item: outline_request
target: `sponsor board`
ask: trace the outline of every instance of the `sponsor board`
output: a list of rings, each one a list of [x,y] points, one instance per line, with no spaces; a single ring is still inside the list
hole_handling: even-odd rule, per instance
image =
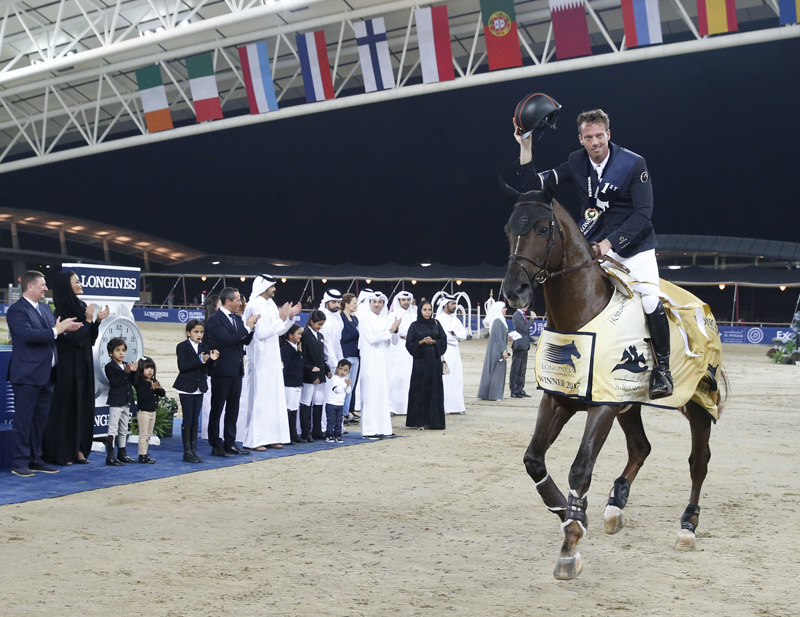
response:
[[[150,308],[138,307],[134,307],[132,311],[135,321],[140,322],[149,322],[178,323],[185,324],[192,320],[197,320],[204,321],[205,317],[205,312],[201,309]],[[294,318],[295,322],[302,326],[304,326],[308,318],[308,313],[302,313]]]
[[[62,264],[63,269],[72,271],[79,277],[83,290],[83,294],[90,298],[105,298],[110,299],[139,298],[140,274],[140,268],[135,268],[108,266],[90,266],[82,264]]]

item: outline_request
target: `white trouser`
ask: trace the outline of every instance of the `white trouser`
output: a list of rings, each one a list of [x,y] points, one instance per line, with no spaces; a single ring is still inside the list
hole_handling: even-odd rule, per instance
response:
[[[651,249],[628,257],[622,257],[612,250],[608,252],[608,256],[618,261],[629,269],[631,278],[639,282],[633,288],[642,295],[642,302],[645,313],[649,314],[656,310],[660,300],[659,275],[655,249]]]

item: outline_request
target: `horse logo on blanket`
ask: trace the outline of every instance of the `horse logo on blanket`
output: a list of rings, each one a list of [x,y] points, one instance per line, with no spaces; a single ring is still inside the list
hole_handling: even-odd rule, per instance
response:
[[[621,362],[614,367],[611,372],[619,370],[625,370],[634,373],[640,373],[649,369],[648,365],[644,355],[638,352],[635,345],[631,345],[622,353]]]
[[[581,355],[573,341],[564,345],[560,345],[549,343],[545,346],[543,353],[543,359],[549,363],[568,366],[575,370],[575,365],[572,358],[580,359]]]

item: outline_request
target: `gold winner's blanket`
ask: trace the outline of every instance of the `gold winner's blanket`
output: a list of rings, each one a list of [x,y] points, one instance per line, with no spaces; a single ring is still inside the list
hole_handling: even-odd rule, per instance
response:
[[[716,376],[721,360],[721,343],[716,321],[708,306],[689,292],[664,280],[660,280],[661,298],[670,321],[671,345],[670,368],[674,381],[674,395],[654,402],[648,396],[651,368],[654,362],[649,344],[644,340],[649,337],[640,295],[632,291],[636,283],[619,270],[608,271],[617,287],[607,307],[593,320],[577,332],[564,332],[545,327],[539,340],[535,358],[537,383],[542,390],[595,404],[625,405],[635,403],[668,408],[680,408],[692,399],[707,410],[716,421],[718,417],[717,405],[719,398]]]

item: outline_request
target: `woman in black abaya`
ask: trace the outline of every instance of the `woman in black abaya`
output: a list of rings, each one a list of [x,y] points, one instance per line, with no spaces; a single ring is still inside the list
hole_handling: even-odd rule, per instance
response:
[[[430,302],[424,300],[419,307],[417,319],[409,328],[406,340],[406,347],[413,358],[406,422],[407,427],[439,429],[445,429],[444,399],[442,375],[442,358],[447,348],[447,339],[443,328],[433,317],[433,310]]]
[[[56,383],[42,445],[44,460],[57,465],[87,464],[93,437],[95,417],[95,395],[92,347],[98,335],[99,323],[110,313],[107,306],[95,315],[95,305],[88,306],[76,297],[83,293],[79,278],[73,271],[63,271],[55,275],[52,284],[55,315],[63,320],[72,317],[83,324],[79,330],[62,334],[57,340],[58,361]]]

